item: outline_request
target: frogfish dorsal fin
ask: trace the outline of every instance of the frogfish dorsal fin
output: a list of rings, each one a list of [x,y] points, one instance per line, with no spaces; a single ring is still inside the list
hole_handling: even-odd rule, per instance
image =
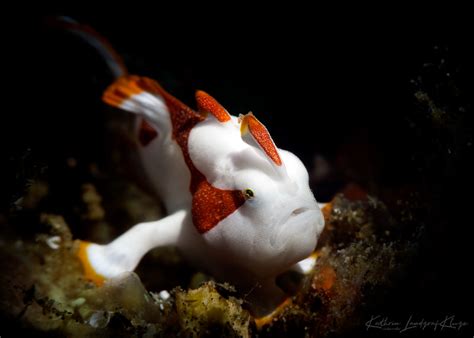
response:
[[[210,113],[220,122],[226,122],[231,120],[231,116],[223,106],[216,100],[211,96],[202,90],[198,90],[195,95],[199,112],[205,114]]]

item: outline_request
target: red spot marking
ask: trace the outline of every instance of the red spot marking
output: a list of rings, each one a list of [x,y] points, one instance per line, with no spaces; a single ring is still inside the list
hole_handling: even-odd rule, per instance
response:
[[[149,124],[145,119],[142,119],[141,122],[139,130],[138,138],[140,142],[140,143],[143,147],[147,146],[150,142],[158,136],[158,134],[154,127]]]
[[[253,114],[250,113],[245,116],[242,122],[248,129],[256,141],[273,162],[279,166],[282,165],[282,162],[275,145],[268,131],[264,125],[259,121],[257,119]]]
[[[189,169],[191,174],[190,190],[193,197],[192,204],[192,212],[193,222],[199,233],[204,233],[212,228],[240,207],[245,201],[243,193],[239,190],[224,190],[213,187],[206,179],[204,175],[195,167],[190,157],[188,149],[188,141],[191,130],[196,124],[204,120],[205,118],[168,93],[155,81],[146,77],[128,76],[120,79],[114,84],[107,89],[104,95],[104,101],[110,104],[117,106],[115,103],[120,98],[123,103],[123,96],[126,99],[135,94],[145,91],[160,95],[164,99],[170,113],[173,131],[173,138],[181,148],[185,162]]]
[[[231,118],[230,114],[226,110],[223,106],[218,103],[214,98],[205,92],[200,90],[196,92],[196,99],[199,111],[205,113],[210,113],[215,116],[218,121],[223,122],[228,122]]]

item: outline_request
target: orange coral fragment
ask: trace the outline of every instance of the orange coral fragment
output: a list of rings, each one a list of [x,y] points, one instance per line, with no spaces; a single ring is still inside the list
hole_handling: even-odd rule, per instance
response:
[[[332,209],[333,209],[333,205],[332,201],[327,203],[326,203],[322,209],[321,207],[321,210],[323,214],[325,220],[328,221],[330,217]]]
[[[333,287],[335,283],[337,275],[333,267],[326,265],[321,268],[319,272],[316,276],[317,276],[313,282],[313,288],[325,291],[325,292],[329,292]]]
[[[284,302],[279,305],[274,311],[267,315],[259,318],[255,318],[254,320],[258,330],[259,330],[264,326],[269,324],[279,315],[290,305],[292,304],[292,300],[291,298],[287,298]]]

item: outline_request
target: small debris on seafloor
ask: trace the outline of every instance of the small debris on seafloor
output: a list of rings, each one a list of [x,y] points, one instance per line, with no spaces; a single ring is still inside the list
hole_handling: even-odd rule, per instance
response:
[[[49,237],[46,241],[46,243],[51,249],[55,250],[59,248],[60,247],[61,237],[59,236],[51,236],[53,237]]]

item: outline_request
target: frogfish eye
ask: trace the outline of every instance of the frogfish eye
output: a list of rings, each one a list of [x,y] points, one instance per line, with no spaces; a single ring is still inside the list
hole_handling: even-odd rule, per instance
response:
[[[254,198],[255,195],[252,189],[246,188],[243,192],[245,199],[249,200],[250,199]]]

